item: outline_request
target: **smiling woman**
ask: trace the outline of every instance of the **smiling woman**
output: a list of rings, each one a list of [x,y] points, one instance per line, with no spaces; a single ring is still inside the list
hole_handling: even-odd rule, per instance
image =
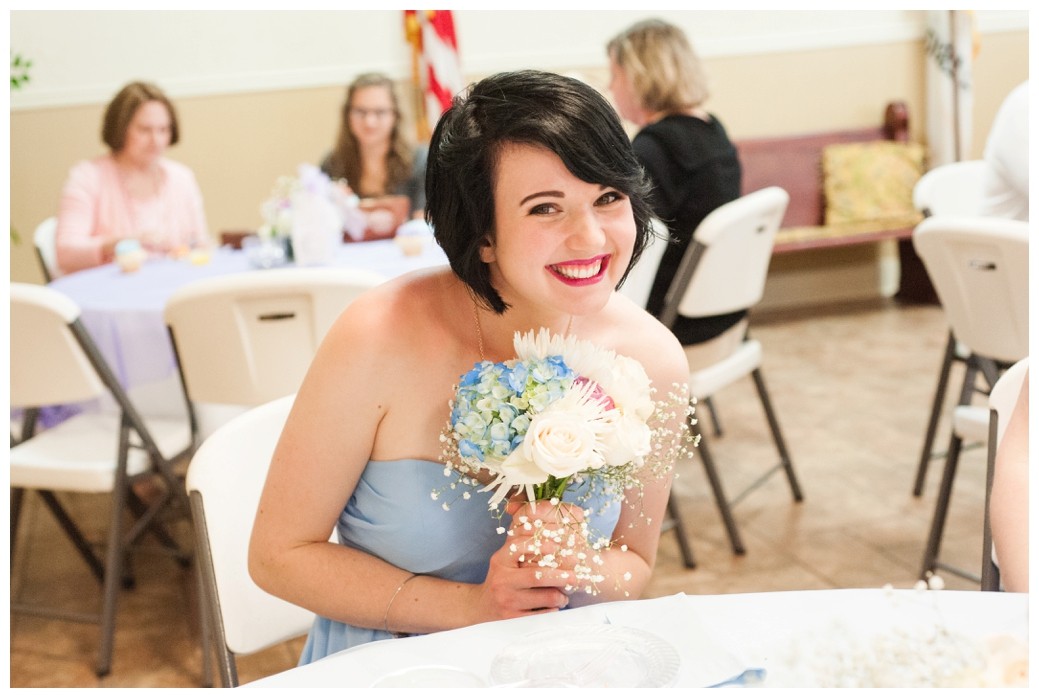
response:
[[[524,489],[495,493],[465,490],[463,475],[444,466],[442,435],[460,377],[476,364],[486,367],[516,356],[516,333],[556,333],[567,347],[581,339],[598,348],[591,353],[638,363],[661,396],[680,392],[688,373],[682,349],[667,328],[615,291],[652,233],[642,174],[615,112],[595,89],[579,81],[542,71],[496,74],[477,83],[444,114],[432,135],[427,180],[427,214],[452,267],[401,277],[354,301],[327,335],[300,390],[274,456],[257,515],[250,548],[250,571],[260,587],[319,614],[300,661],[310,662],[347,647],[401,633],[424,633],[606,600],[637,597],[649,582],[670,485],[667,463],[619,487],[620,503],[595,486],[574,509],[569,489],[560,500],[527,502]],[[532,521],[589,527],[614,544],[586,556],[590,539],[578,537],[578,555],[559,555],[558,566],[540,566],[521,550],[533,544],[546,556],[558,545],[529,530]],[[617,424],[625,404],[620,392],[610,396],[591,368],[573,379],[591,383],[581,394],[604,396],[594,412]],[[598,590],[575,589],[578,559],[594,559]],[[671,409],[660,433],[679,433],[681,421]],[[527,426],[518,415],[499,428],[524,433]],[[523,419],[540,411],[536,389]],[[501,511],[488,511],[506,493],[510,499]],[[595,469],[599,460],[572,465],[574,470]],[[473,479],[488,483],[493,477],[478,470]],[[454,492],[451,502],[433,495]],[[334,527],[340,543],[328,542]]]
[[[164,255],[207,245],[208,240],[201,193],[193,173],[185,166],[165,158],[165,150],[179,141],[179,128],[174,106],[159,88],[149,83],[135,82],[127,85],[113,98],[106,109],[102,126],[102,140],[110,149],[110,154],[74,165],[61,195],[56,233],[57,264],[66,273],[113,261],[116,247],[121,240],[136,240],[151,254]]]

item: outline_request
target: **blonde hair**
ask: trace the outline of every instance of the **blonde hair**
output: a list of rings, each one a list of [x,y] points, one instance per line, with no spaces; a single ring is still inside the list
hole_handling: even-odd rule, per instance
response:
[[[607,45],[607,54],[628,76],[641,107],[652,112],[677,112],[697,107],[708,98],[706,75],[699,59],[682,30],[662,20],[651,19],[638,22],[616,36]]]

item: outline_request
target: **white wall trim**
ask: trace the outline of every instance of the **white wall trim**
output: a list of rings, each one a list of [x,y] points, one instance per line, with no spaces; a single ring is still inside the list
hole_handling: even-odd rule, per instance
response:
[[[287,34],[284,42],[277,41],[279,28],[259,13],[246,22],[257,37],[255,49],[264,60],[234,64],[243,44],[241,37],[227,38],[227,13],[200,14],[170,25],[169,31],[189,53],[184,61],[170,61],[166,55],[149,56],[146,45],[130,46],[121,52],[134,57],[133,65],[114,56],[124,47],[99,49],[97,43],[112,42],[111,16],[123,15],[123,21],[154,31],[155,16],[140,12],[110,13],[96,33],[68,33],[68,15],[42,19],[37,12],[20,23],[20,12],[11,12],[11,50],[34,59],[33,81],[27,88],[10,94],[11,111],[106,103],[117,89],[143,71],[174,98],[341,86],[360,72],[377,70],[406,81],[411,73],[410,59],[396,11],[373,11],[368,15],[291,13],[299,33]],[[750,12],[734,21],[741,12],[663,12],[656,13],[684,26],[703,58],[745,56],[913,41],[924,37],[924,13],[917,11],[857,12]],[[605,65],[604,43],[611,35],[647,13],[561,11],[555,15],[557,33],[535,40],[500,41],[501,26],[509,25],[517,37],[532,35],[553,12],[516,12],[489,11],[455,11],[465,73],[476,76],[521,67],[572,70]],[[1029,16],[1027,11],[981,11],[976,14],[978,34],[1028,30]],[[65,22],[64,42],[83,42],[57,49],[45,41],[47,21]],[[337,45],[328,27],[330,15],[338,22],[360,26]],[[320,22],[313,46],[305,44],[306,22]],[[588,25],[586,36],[574,35],[572,26]]]

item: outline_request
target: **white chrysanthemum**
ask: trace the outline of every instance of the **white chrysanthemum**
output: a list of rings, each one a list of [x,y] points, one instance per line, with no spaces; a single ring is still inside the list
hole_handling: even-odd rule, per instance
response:
[[[536,334],[532,331],[523,334],[515,333],[514,346],[519,360],[540,359],[553,355],[561,355],[565,363],[577,375],[599,384],[604,393],[612,399],[616,408],[626,415],[633,414],[643,420],[647,420],[654,410],[650,381],[642,365],[636,360],[572,336],[553,335],[543,327]]]

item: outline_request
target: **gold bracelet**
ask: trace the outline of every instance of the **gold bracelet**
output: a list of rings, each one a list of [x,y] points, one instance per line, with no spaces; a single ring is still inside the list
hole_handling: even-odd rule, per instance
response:
[[[384,629],[387,633],[391,633],[388,626],[389,616],[391,607],[395,599],[406,585],[417,576],[423,576],[418,573],[412,573],[399,584],[388,602],[384,615]]]

